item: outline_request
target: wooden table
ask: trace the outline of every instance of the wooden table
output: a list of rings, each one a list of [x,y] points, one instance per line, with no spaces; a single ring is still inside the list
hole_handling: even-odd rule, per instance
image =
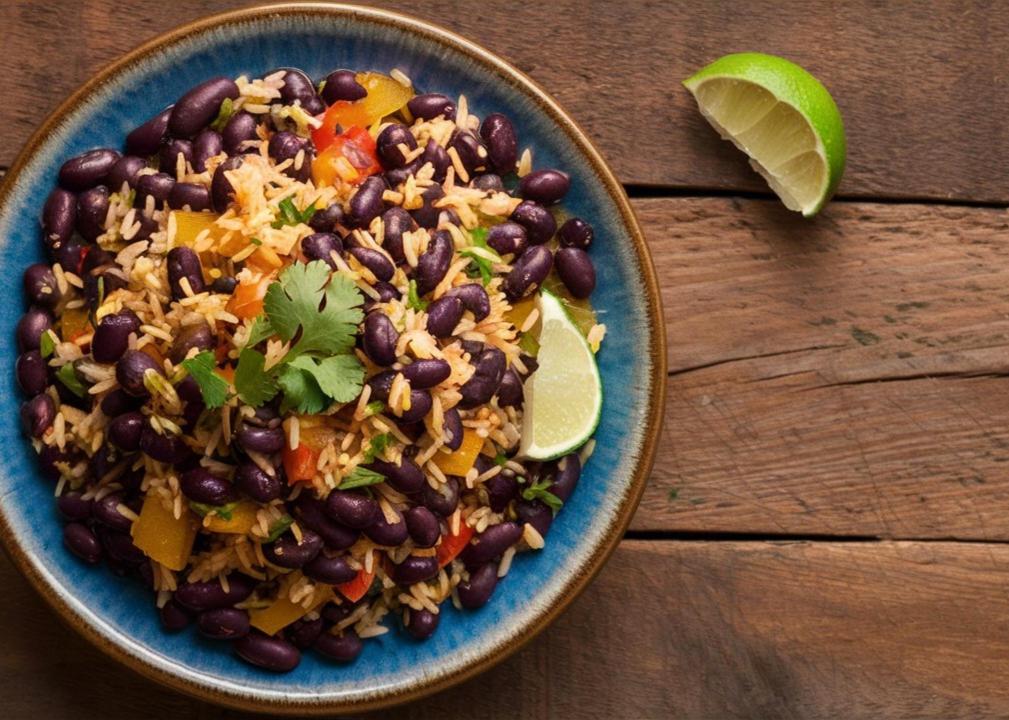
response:
[[[670,370],[668,408],[659,457],[632,529],[602,575],[555,625],[508,662],[463,686],[382,717],[665,718],[999,717],[1009,708],[1009,381],[1009,125],[1006,118],[1009,8],[999,3],[832,2],[662,3],[557,2],[532,3],[387,2],[457,30],[509,59],[551,91],[591,134],[633,196],[664,289]],[[780,53],[810,68],[832,91],[848,125],[849,164],[838,198],[814,221],[785,212],[739,154],[708,128],[678,81],[721,54],[746,48]],[[5,718],[234,718],[238,715],[177,696],[115,665],[58,623],[6,560],[0,560],[0,713]],[[88,0],[35,3],[0,0],[0,68],[11,81],[0,111],[0,165],[6,166],[40,119],[92,72],[141,40],[206,12],[197,0],[145,5]]]

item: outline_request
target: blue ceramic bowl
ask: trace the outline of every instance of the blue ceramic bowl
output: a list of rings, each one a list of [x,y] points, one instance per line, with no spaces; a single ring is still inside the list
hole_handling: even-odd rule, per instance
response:
[[[552,99],[509,64],[456,35],[413,19],[371,9],[331,5],[288,5],[254,9],[208,18],[172,32],[134,51],[98,75],[62,105],[33,136],[0,188],[0,274],[0,319],[4,335],[10,339],[23,306],[19,277],[25,265],[43,259],[37,217],[63,160],[95,146],[121,147],[125,134],[192,86],[211,76],[259,75],[278,66],[298,66],[317,78],[338,67],[384,71],[400,68],[420,87],[454,96],[465,93],[476,115],[502,110],[514,120],[522,147],[532,147],[536,167],[560,166],[573,176],[565,209],[592,222],[597,235],[591,252],[599,274],[593,301],[612,332],[598,357],[605,389],[605,402],[595,451],[573,496],[553,525],[544,551],[520,555],[489,605],[476,612],[457,612],[448,603],[438,632],[427,642],[416,643],[397,630],[368,643],[355,664],[338,667],[309,652],[293,673],[277,676],[246,665],[232,655],[227,645],[204,640],[192,631],[172,636],[161,631],[151,593],[139,584],[81,564],[63,548],[50,484],[39,476],[31,449],[18,430],[19,393],[13,378],[16,355],[12,341],[3,344],[3,413],[9,420],[0,425],[0,527],[6,547],[20,569],[64,619],[105,651],[151,678],[206,699],[249,709],[308,714],[361,710],[412,699],[463,680],[501,660],[542,630],[584,587],[616,546],[637,504],[652,461],[663,408],[665,357],[662,319],[656,283],[645,243],[622,189],[584,135]]]

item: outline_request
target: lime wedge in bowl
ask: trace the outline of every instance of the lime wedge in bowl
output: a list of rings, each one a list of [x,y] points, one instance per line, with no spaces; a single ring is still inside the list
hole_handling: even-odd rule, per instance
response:
[[[561,299],[544,288],[537,303],[540,314],[539,350],[537,356],[538,368],[524,384],[525,403],[519,456],[535,460],[549,460],[566,454],[580,447],[591,437],[599,422],[602,404],[602,383],[594,355],[588,343],[565,309]]]
[[[753,52],[726,55],[705,67],[684,82],[685,87],[692,93],[702,114],[717,131],[749,156],[752,167],[762,176],[787,207],[808,217],[817,213],[832,196],[843,174],[846,158],[846,138],[840,113],[831,95],[817,79],[801,67],[780,57]]]

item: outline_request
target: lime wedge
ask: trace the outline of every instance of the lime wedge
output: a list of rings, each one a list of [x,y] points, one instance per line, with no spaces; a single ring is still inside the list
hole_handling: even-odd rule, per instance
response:
[[[728,54],[705,67],[683,83],[694,96],[701,113],[718,132],[750,157],[751,166],[762,176],[787,207],[808,217],[819,211],[835,191],[843,173],[846,159],[846,141],[842,119],[833,98],[822,84],[802,67],[782,58],[760,53]]]
[[[560,298],[544,288],[536,304],[540,312],[541,328],[539,337],[538,368],[524,383],[525,403],[519,456],[535,460],[550,460],[577,449],[587,441],[599,424],[602,402],[602,384],[595,358],[585,338],[566,311]]]

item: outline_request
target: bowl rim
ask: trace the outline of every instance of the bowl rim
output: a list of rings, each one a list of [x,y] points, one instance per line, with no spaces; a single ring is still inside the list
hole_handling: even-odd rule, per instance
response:
[[[32,564],[0,509],[0,538],[9,558],[62,620],[113,659],[150,680],[199,699],[242,710],[293,715],[330,715],[375,710],[412,701],[455,686],[493,667],[517,652],[547,627],[581,594],[618,546],[636,510],[651,470],[664,416],[667,369],[664,319],[659,288],[651,256],[626,192],[581,127],[530,77],[496,54],[446,28],[403,13],[342,3],[293,2],[262,5],[208,15],[163,32],[107,64],[54,109],[25,143],[0,184],[0,207],[6,202],[20,174],[39,147],[82,100],[119,73],[162,49],[215,28],[280,15],[319,15],[358,18],[420,36],[473,59],[503,80],[526,91],[583,153],[600,182],[615,202],[641,268],[650,328],[648,353],[652,363],[650,396],[641,451],[624,494],[603,539],[579,570],[568,579],[557,599],[501,645],[453,675],[419,681],[410,687],[366,698],[335,698],[321,702],[306,702],[292,698],[261,697],[254,691],[239,696],[212,684],[196,685],[127,651],[120,643],[105,637],[80,617]]]

